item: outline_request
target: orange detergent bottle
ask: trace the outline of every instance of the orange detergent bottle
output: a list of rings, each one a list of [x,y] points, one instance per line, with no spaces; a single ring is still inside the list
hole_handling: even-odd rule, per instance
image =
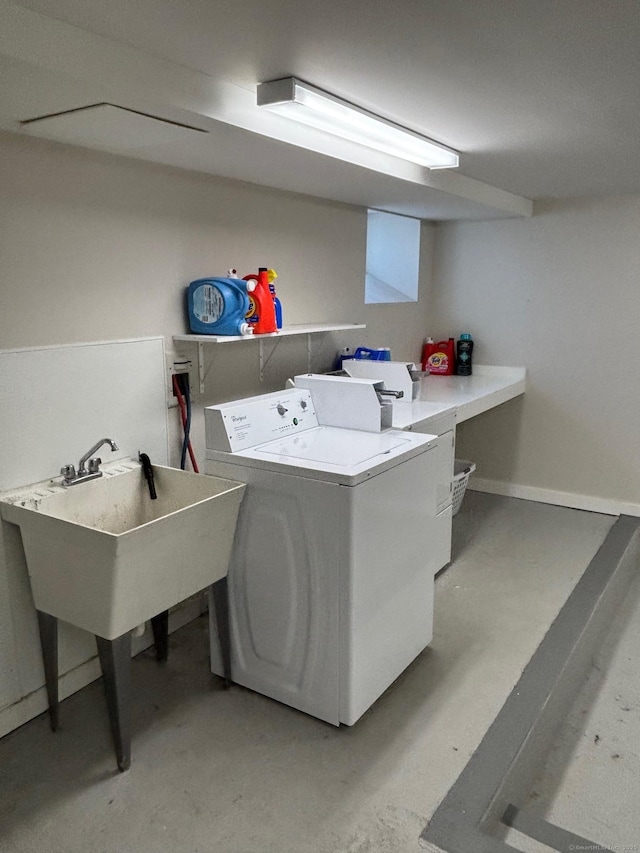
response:
[[[262,334],[273,333],[277,331],[276,315],[273,296],[270,290],[268,272],[267,268],[259,268],[258,274],[250,274],[243,277],[245,281],[253,280],[257,282],[254,290],[249,294],[250,306],[245,318],[252,328],[254,334]]]
[[[455,341],[453,337],[436,343],[431,338],[427,338],[423,346],[422,355],[422,370],[435,375],[453,375],[455,372]]]

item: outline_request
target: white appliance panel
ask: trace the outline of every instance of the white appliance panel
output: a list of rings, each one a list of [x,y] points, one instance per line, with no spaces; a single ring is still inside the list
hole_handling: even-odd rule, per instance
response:
[[[399,400],[394,402],[393,409],[393,428],[421,433],[440,434],[455,428],[457,420],[456,407],[432,401],[417,400],[413,402],[406,402]]]
[[[451,503],[447,507],[437,514],[435,521],[435,532],[432,543],[434,570],[436,574],[443,568],[449,564],[451,560],[452,522],[453,512]]]
[[[362,359],[348,359],[343,362],[342,367],[349,376],[382,380],[386,389],[402,391],[404,395],[402,399],[409,402],[415,399],[419,391],[420,381],[413,379],[410,371],[415,370],[415,364],[411,362],[388,362]]]
[[[236,401],[205,407],[205,428],[207,448],[216,450],[237,452],[284,436],[301,432],[317,426],[318,422],[310,392],[303,389],[286,389],[281,392],[276,392]]]
[[[390,401],[379,398],[377,391],[384,389],[384,382],[377,380],[311,373],[294,376],[295,387],[308,389],[312,395],[319,423],[324,425],[354,430],[379,432],[392,426],[393,407]]]
[[[434,456],[433,460],[436,479],[436,513],[440,513],[452,504],[455,445],[455,435],[453,431],[449,431],[438,437],[434,444]]]
[[[433,537],[437,522],[427,508],[435,500],[430,451],[397,466],[382,475],[355,488],[349,523],[351,540],[350,571],[341,577],[340,616],[341,646],[340,721],[352,726],[431,641],[433,633],[433,586],[434,566]]]
[[[436,522],[431,545],[434,563],[434,572],[436,573],[449,563],[451,559],[453,474],[455,457],[455,432],[449,416],[434,423],[434,418],[415,425],[414,430],[417,431],[433,429],[439,423],[449,427],[447,431],[439,435],[434,444],[431,459],[433,466],[430,474],[435,480],[434,505],[429,505],[430,512],[434,514]]]

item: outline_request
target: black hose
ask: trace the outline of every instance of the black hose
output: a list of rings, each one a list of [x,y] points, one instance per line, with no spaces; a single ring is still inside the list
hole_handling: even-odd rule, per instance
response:
[[[147,480],[151,500],[156,500],[157,496],[152,465],[149,456],[145,453],[139,453],[139,460],[142,465],[144,475]]]

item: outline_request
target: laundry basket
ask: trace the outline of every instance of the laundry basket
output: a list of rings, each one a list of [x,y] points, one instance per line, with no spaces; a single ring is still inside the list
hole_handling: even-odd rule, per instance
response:
[[[452,508],[453,515],[457,514],[461,506],[470,476],[476,469],[476,464],[467,460],[456,459],[454,466]]]

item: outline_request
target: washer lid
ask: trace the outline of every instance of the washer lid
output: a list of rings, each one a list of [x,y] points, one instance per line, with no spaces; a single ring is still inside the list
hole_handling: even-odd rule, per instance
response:
[[[387,455],[394,451],[404,452],[408,449],[406,439],[398,433],[371,433],[345,429],[326,427],[309,430],[257,447],[262,453],[304,461],[343,467],[361,466],[381,455]]]
[[[224,453],[207,449],[207,458],[239,465],[243,465],[348,485],[355,485],[432,447],[436,436],[403,432],[391,430],[380,433],[374,433],[327,426],[320,426],[235,453]]]

